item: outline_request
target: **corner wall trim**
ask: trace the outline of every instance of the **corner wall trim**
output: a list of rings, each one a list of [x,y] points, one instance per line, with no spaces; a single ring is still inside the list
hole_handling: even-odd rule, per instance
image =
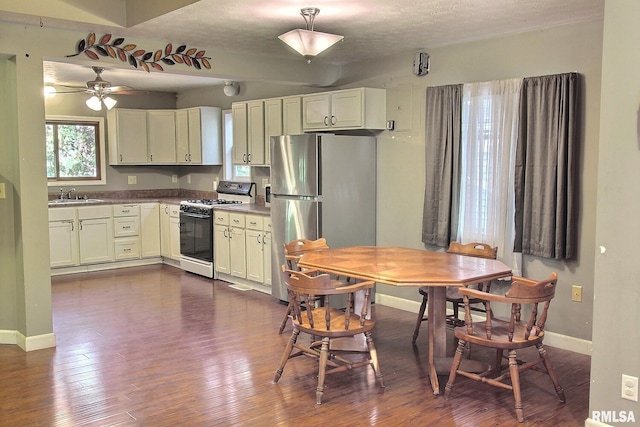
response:
[[[18,331],[4,330],[0,330],[0,344],[10,344],[17,345],[26,352],[49,348],[56,346],[56,339],[54,333],[45,334],[36,336],[26,337]]]

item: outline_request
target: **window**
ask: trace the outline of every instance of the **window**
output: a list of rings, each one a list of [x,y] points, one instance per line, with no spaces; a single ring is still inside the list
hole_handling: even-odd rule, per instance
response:
[[[251,178],[251,173],[250,166],[233,164],[233,125],[232,110],[223,110],[222,114],[223,116],[223,132],[225,157],[224,164],[224,180],[243,181],[249,181]]]
[[[93,185],[106,184],[105,169],[104,119],[94,117],[48,116],[45,123],[46,157],[47,177],[49,185],[60,185],[60,183],[78,185]]]

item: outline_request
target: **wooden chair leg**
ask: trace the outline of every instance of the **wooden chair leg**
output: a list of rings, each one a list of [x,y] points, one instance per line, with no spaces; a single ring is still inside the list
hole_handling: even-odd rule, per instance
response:
[[[292,307],[291,303],[289,303],[284,317],[279,328],[278,334],[282,334],[287,324],[290,319],[290,316],[292,311]]]
[[[547,372],[553,384],[557,395],[562,402],[566,402],[566,400],[563,389],[560,385],[554,370],[553,369],[550,360],[547,355],[546,350],[541,342],[537,347],[539,354],[542,359]]]
[[[329,337],[323,337],[322,342],[319,363],[319,368],[318,383],[316,393],[316,403],[320,406],[324,389],[324,384],[326,373],[327,362],[329,357]]]
[[[466,345],[465,341],[459,340],[455,355],[453,360],[451,369],[449,377],[447,383],[445,387],[445,391],[444,395],[445,399],[448,399],[452,390],[453,384],[454,382],[463,357],[463,353]]]
[[[500,376],[502,369],[503,350],[501,349],[496,349],[495,370],[495,375],[496,377]]]
[[[283,370],[290,356],[294,346],[300,333],[300,331],[294,328],[294,329],[281,358],[280,364],[275,374],[273,382],[276,383],[278,382],[283,372]]]
[[[524,420],[523,410],[521,398],[521,394],[519,376],[519,371],[516,352],[515,350],[509,350],[509,369],[515,402],[515,406],[516,414],[518,421],[522,423]]]
[[[384,389],[385,387],[382,374],[380,370],[377,354],[377,351],[374,344],[371,331],[365,332],[366,341],[368,349],[372,367],[373,367],[376,378],[378,381],[381,388]]]
[[[428,300],[427,296],[423,296],[423,299],[419,310],[415,328],[413,334],[412,343],[415,343],[417,339],[421,325],[421,324],[424,320],[424,314],[426,309],[427,301]]]

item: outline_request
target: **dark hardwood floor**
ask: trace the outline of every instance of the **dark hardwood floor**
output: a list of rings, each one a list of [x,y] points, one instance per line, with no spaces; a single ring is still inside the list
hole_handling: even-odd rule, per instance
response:
[[[411,341],[416,314],[377,305],[373,308],[377,321],[374,335],[386,388],[382,394],[369,367],[337,376],[328,375],[322,405],[315,405],[316,363],[306,356],[289,361],[278,384],[271,383],[291,327],[281,336],[276,333],[286,307],[262,292],[234,290],[225,282],[209,280],[169,266],[161,265],[52,277],[54,330],[58,347],[26,353],[14,345],[0,345],[0,426],[295,426],[369,426],[499,426],[583,426],[588,414],[590,357],[554,348],[547,348],[567,397],[567,404],[559,403],[547,376],[531,371],[522,376],[525,424],[517,424],[511,392],[462,378],[457,379],[451,400],[432,395],[426,369],[426,323],[414,348]],[[494,354],[472,349],[472,357],[491,362]],[[440,377],[442,389],[447,378]]]

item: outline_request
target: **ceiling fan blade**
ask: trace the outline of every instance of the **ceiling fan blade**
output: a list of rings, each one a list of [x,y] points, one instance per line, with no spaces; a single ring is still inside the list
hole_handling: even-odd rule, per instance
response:
[[[55,94],[64,94],[83,93],[92,93],[85,89],[81,89],[77,88],[79,89],[70,89],[60,90],[56,90]]]
[[[114,90],[114,88],[110,88],[109,90],[105,90],[104,92],[105,94],[118,95],[148,95],[149,91],[138,90],[128,89]]]

